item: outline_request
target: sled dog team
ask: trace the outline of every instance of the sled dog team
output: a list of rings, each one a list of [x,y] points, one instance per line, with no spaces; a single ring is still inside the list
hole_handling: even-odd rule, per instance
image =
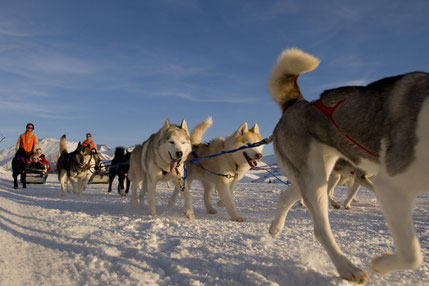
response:
[[[359,284],[368,282],[368,275],[349,260],[337,244],[331,230],[328,214],[328,181],[331,189],[342,178],[352,180],[351,185],[363,185],[374,191],[384,214],[395,245],[395,252],[383,254],[372,260],[372,270],[382,275],[390,272],[417,268],[423,260],[413,223],[412,202],[417,195],[428,191],[429,183],[426,172],[429,168],[429,73],[415,72],[382,79],[365,86],[349,86],[328,90],[322,93],[319,100],[309,102],[302,96],[297,81],[300,74],[314,70],[320,64],[318,59],[298,49],[289,49],[282,52],[274,66],[269,81],[271,96],[281,109],[282,115],[273,132],[274,152],[279,164],[292,183],[279,197],[274,219],[268,231],[274,239],[283,231],[288,210],[299,200],[303,200],[312,217],[315,235],[327,252],[341,277]],[[157,181],[172,181],[176,187],[169,204],[174,204],[177,195],[183,191],[185,216],[194,220],[194,212],[189,188],[193,180],[200,180],[204,189],[204,203],[208,213],[217,213],[210,203],[210,195],[215,189],[218,193],[222,203],[233,221],[243,221],[236,208],[232,196],[238,182],[250,168],[255,166],[262,156],[262,145],[192,164],[190,160],[247,145],[262,140],[257,124],[249,129],[245,122],[230,136],[214,139],[208,143],[201,142],[204,133],[213,121],[209,118],[189,132],[185,120],[179,125],[173,125],[167,120],[159,131],[134,149],[131,154],[128,177],[131,182],[132,197],[131,201],[134,206],[143,205],[144,195],[148,193],[149,213],[155,215],[155,192]],[[59,174],[63,193],[65,177],[79,177],[79,169],[91,158],[84,146],[79,146],[74,152],[69,154],[63,149],[64,157],[59,164]],[[357,188],[351,188],[346,206],[351,202]],[[230,176],[218,176],[213,173],[225,174]],[[85,181],[78,184],[83,187]]]

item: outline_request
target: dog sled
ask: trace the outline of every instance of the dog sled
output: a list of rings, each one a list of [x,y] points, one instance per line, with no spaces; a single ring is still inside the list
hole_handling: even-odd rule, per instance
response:
[[[91,166],[90,171],[92,173],[88,181],[88,184],[108,184],[109,180],[109,170],[110,162],[108,163],[106,162],[102,162],[100,166],[97,170]]]
[[[108,172],[104,171],[100,172],[94,172],[91,176],[88,181],[88,184],[107,184],[109,181],[109,177]]]
[[[27,168],[26,171],[26,183],[29,184],[45,184],[47,180],[48,176],[48,172],[45,171],[47,170],[41,169]]]

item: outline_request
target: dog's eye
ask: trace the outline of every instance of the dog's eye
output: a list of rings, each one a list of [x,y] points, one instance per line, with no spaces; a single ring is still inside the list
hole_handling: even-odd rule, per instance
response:
[[[183,145],[184,145],[187,143],[185,142],[180,143]]]
[[[170,144],[174,144],[174,141],[169,141]]]

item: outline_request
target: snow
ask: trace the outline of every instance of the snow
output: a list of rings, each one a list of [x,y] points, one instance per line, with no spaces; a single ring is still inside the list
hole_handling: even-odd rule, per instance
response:
[[[10,170],[0,166],[0,285],[271,285],[353,285],[340,278],[325,251],[314,237],[312,222],[305,207],[294,206],[288,216],[285,229],[278,239],[274,240],[268,236],[268,228],[273,217],[279,192],[287,187],[282,184],[250,183],[239,183],[235,197],[237,208],[246,221],[242,223],[232,222],[224,208],[218,208],[218,215],[205,214],[200,183],[194,184],[192,189],[196,220],[188,221],[183,214],[183,201],[181,197],[173,209],[166,206],[172,190],[160,183],[156,194],[157,216],[149,216],[147,208],[138,211],[131,208],[130,197],[123,199],[117,194],[107,195],[107,185],[91,185],[79,196],[72,193],[62,197],[56,175],[50,175],[45,185],[29,185],[27,189],[13,190]],[[371,272],[370,267],[371,258],[382,253],[392,251],[393,245],[382,215],[372,192],[363,188],[357,195],[361,202],[354,203],[351,210],[330,210],[330,218],[334,234],[338,243],[347,256],[357,265],[369,273],[370,277],[369,285],[429,285],[429,234],[428,209],[429,195],[422,195],[415,201],[415,224],[425,259],[423,265],[416,270],[400,272],[381,277]],[[336,198],[341,201],[347,196],[344,187],[337,187]]]

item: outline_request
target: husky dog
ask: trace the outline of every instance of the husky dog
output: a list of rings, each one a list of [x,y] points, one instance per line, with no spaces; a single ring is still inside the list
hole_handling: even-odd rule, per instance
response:
[[[366,173],[360,169],[353,166],[347,161],[343,159],[339,159],[336,163],[329,177],[327,186],[329,202],[333,208],[338,209],[341,207],[333,198],[334,190],[337,185],[341,185],[345,184],[348,189],[348,195],[344,203],[344,209],[351,209],[351,201],[358,201],[355,197],[361,185],[373,191],[373,186]],[[305,205],[303,199],[300,200],[300,205],[303,206]]]
[[[190,164],[190,159],[197,157],[203,157],[218,153],[222,151],[235,149],[245,145],[249,145],[262,140],[257,123],[249,130],[247,123],[243,123],[233,134],[225,138],[218,138],[211,140],[208,144],[200,142],[204,133],[212,124],[212,118],[210,117],[195,127],[191,133],[191,139],[193,151],[186,164],[188,172],[187,186],[190,187],[193,180],[200,180],[204,188],[204,201],[207,213],[214,214],[218,211],[210,205],[210,199],[212,191],[216,188],[221,200],[232,220],[240,222],[245,221],[242,217],[238,215],[232,196],[237,184],[251,167],[255,167],[262,156],[263,145],[205,160],[196,164]],[[179,191],[176,188],[169,205],[173,205]]]
[[[87,184],[89,175],[90,163],[92,156],[91,149],[87,146],[82,146],[79,141],[77,148],[72,152],[68,154],[66,143],[66,135],[63,135],[60,140],[60,156],[57,162],[57,168],[58,178],[61,185],[61,196],[64,196],[65,192],[65,183],[67,183],[67,189],[69,193],[69,182],[71,182],[74,192],[80,195],[81,191],[85,189]],[[75,178],[78,180],[77,185],[74,180]]]
[[[117,147],[115,150],[115,154],[110,166],[109,171],[109,178],[108,193],[111,193],[112,189],[112,183],[115,177],[118,176],[118,192],[121,196],[125,196],[125,194],[128,194],[130,186],[130,182],[128,178],[128,173],[130,164],[130,160],[131,152],[126,151],[123,147]],[[125,190],[124,183],[126,180],[126,188]]]
[[[149,139],[141,144],[137,145],[131,154],[130,161],[130,166],[128,175],[131,182],[132,197],[131,202],[133,206],[137,206],[137,189],[140,188],[139,203],[142,208],[144,204],[144,195],[148,191],[149,212],[151,216],[156,214],[155,201],[155,195],[156,185],[158,181],[167,181],[171,180],[179,190],[184,188],[184,163],[192,149],[190,137],[186,122],[184,119],[180,126],[170,124],[168,118],[161,129],[156,133],[151,135]],[[185,203],[185,216],[192,220],[194,219],[194,214],[192,206],[192,200],[188,189],[184,191]]]
[[[344,203],[344,209],[351,209],[351,201],[357,201],[355,197],[361,185],[362,186],[372,191],[373,191],[373,185],[368,176],[365,172],[360,169],[353,166],[347,161],[343,159],[339,159],[336,163],[328,181],[328,196],[330,204],[335,208],[339,209],[340,205],[333,199],[334,188],[338,185],[346,184],[348,188],[348,195]]]
[[[275,217],[268,231],[275,239],[283,229],[288,211],[297,200],[303,198],[312,216],[315,235],[328,253],[338,272],[343,279],[364,283],[368,280],[368,275],[362,270],[353,265],[340,249],[336,243],[329,224],[328,209],[327,180],[338,158],[344,158],[368,174],[373,174],[373,186],[394,240],[396,251],[391,254],[384,254],[372,260],[372,269],[380,275],[395,271],[417,268],[423,262],[419,242],[413,225],[412,210],[412,203],[417,194],[427,192],[429,185],[427,174],[429,167],[429,99],[429,74],[422,72],[415,72],[382,79],[366,86],[356,86],[342,87],[326,91],[321,95],[321,99],[312,103],[305,100],[301,94],[297,81],[299,74],[315,69],[319,63],[318,59],[297,49],[289,49],[282,53],[274,67],[270,79],[270,88],[272,96],[282,110],[283,115],[275,128],[273,136],[275,154],[280,165],[292,182],[292,186],[280,195]]]

